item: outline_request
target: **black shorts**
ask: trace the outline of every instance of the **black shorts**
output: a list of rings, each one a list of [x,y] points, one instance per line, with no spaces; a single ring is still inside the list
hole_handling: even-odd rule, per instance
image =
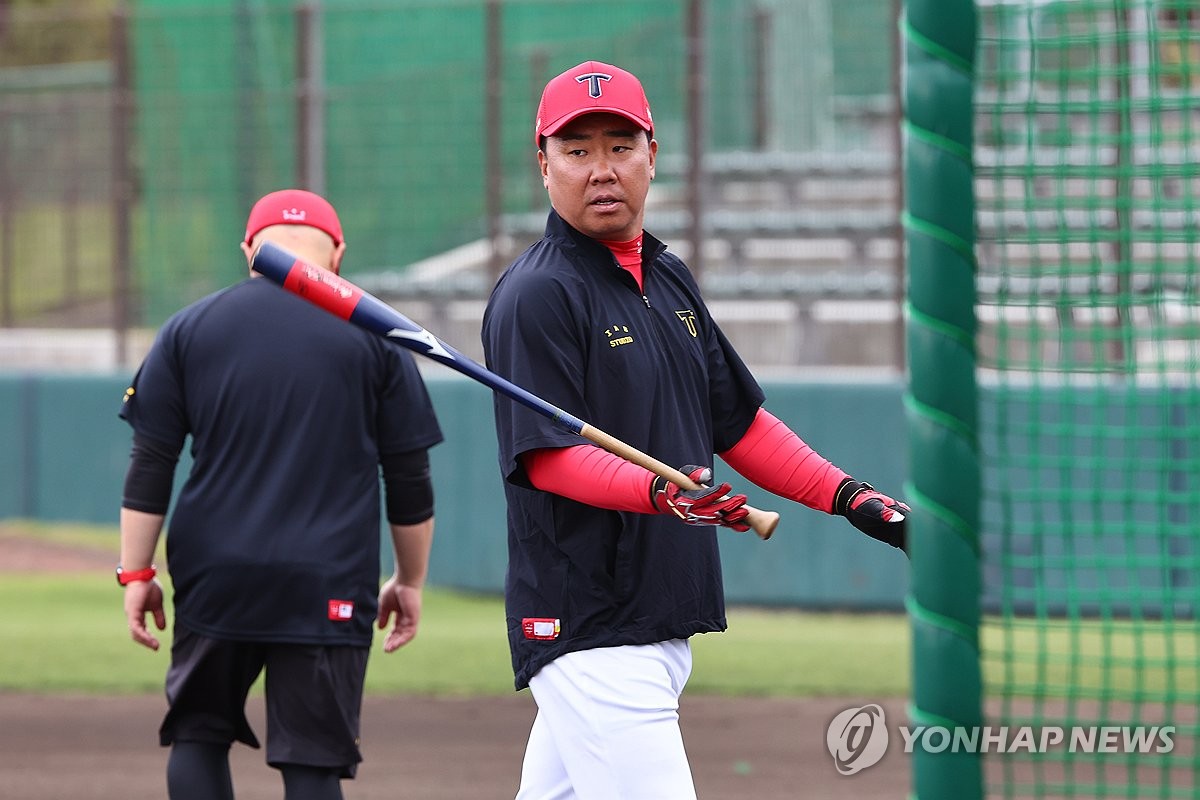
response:
[[[365,647],[246,642],[211,639],[176,624],[166,685],[169,709],[160,728],[160,743],[165,746],[180,740],[226,744],[239,741],[257,749],[260,745],[244,713],[248,692],[263,670],[267,728],[267,763],[276,767],[286,764],[341,769],[341,777],[352,778],[361,759],[359,744],[362,696],[369,648]]]

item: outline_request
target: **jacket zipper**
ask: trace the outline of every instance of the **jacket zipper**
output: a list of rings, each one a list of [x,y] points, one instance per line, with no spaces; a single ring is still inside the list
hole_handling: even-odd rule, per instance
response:
[[[611,256],[612,262],[618,271],[629,276],[628,280],[634,280],[632,275],[630,275],[619,263],[614,256]],[[648,297],[638,286],[638,291],[645,306],[648,310],[652,307]],[[643,280],[645,280],[645,272],[643,272]]]

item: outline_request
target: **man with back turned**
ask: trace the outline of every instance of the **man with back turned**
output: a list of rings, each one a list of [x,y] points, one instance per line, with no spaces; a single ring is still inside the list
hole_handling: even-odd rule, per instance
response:
[[[169,708],[160,728],[160,744],[171,747],[166,777],[171,800],[232,800],[228,750],[234,741],[260,746],[243,712],[248,690],[265,672],[266,760],[280,771],[288,800],[340,800],[342,779],[354,777],[358,762],[362,692],[373,627],[395,622],[384,640],[385,653],[404,645],[416,634],[434,524],[427,450],[443,438],[411,353],[329,314],[266,280],[247,279],[199,300],[167,320],[128,390],[120,414],[133,428],[133,447],[122,500],[119,581],[125,588],[124,607],[133,641],[154,650],[160,645],[146,625],[149,614],[159,630],[165,629],[163,595],[152,560],[169,505],[175,465],[189,435],[193,464],[171,516],[165,551],[174,590],[175,623],[166,686]],[[309,262],[338,273],[346,246],[337,214],[326,200],[308,191],[286,190],[266,195],[253,207],[241,247],[247,261],[260,243],[270,240]],[[397,569],[380,588],[380,476]],[[140,797],[158,792],[130,790]]]

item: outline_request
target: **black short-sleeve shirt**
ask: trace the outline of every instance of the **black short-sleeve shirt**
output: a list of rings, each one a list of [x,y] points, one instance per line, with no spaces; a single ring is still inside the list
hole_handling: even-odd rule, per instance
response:
[[[329,644],[369,644],[380,576],[380,456],[429,448],[443,438],[428,393],[410,354],[381,338],[350,325],[263,279],[248,279],[196,302],[171,317],[161,328],[127,395],[120,414],[138,433],[180,451],[189,435],[193,465],[168,521],[167,550],[177,621],[200,633],[219,638]]]
[[[648,233],[643,238],[643,292],[603,245],[574,230],[552,210],[544,236],[511,265],[494,288],[483,320],[483,344],[489,368],[590,424],[675,467],[690,464],[715,466],[713,454],[734,445],[749,427],[763,399],[762,391],[710,314],[687,267]],[[580,437],[498,394],[494,401],[500,461],[508,506],[509,563],[506,581],[507,623],[518,689],[544,664],[566,652],[600,646],[648,643],[726,628],[723,590],[715,530],[684,525],[673,517],[600,509],[531,488],[519,461],[522,452],[587,443]],[[559,620],[559,631],[549,638],[532,638],[530,620]]]

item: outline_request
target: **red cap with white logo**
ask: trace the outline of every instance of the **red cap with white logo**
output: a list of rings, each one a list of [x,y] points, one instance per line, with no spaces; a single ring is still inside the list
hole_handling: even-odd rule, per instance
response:
[[[606,112],[621,115],[637,124],[641,129],[653,132],[653,123],[648,101],[641,83],[632,73],[617,67],[597,61],[586,61],[560,74],[547,84],[542,95],[535,124],[535,142],[540,146],[540,137],[552,135],[576,118],[587,113]]]
[[[268,226],[281,224],[301,225],[315,228],[326,233],[339,245],[344,241],[342,228],[336,212],[330,203],[318,195],[304,190],[289,189],[274,192],[262,197],[253,207],[248,218],[244,242],[249,244],[255,235]]]

